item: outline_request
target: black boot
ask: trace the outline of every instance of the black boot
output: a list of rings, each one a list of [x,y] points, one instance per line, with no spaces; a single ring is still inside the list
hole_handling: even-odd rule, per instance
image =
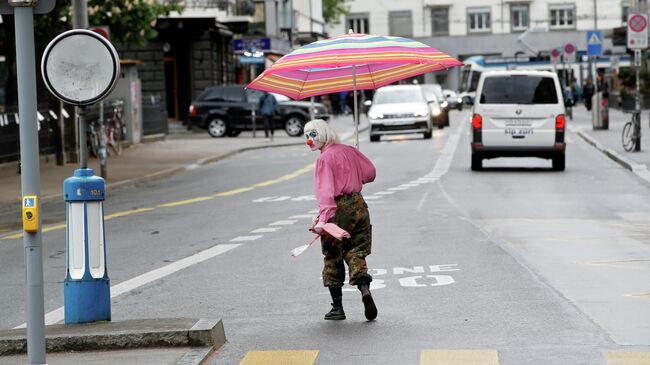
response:
[[[374,302],[369,289],[369,284],[361,284],[357,286],[362,295],[362,300],[364,305],[365,311],[365,316],[367,320],[374,320],[377,316],[377,309]]]
[[[332,308],[329,312],[325,314],[324,319],[327,320],[345,320],[346,318],[342,305],[342,288],[329,288],[331,296],[333,301]]]

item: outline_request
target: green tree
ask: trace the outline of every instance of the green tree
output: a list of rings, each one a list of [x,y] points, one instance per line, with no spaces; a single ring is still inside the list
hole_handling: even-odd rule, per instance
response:
[[[340,21],[340,16],[343,15],[348,14],[349,11],[346,5],[347,0],[323,0],[323,16],[326,23],[331,24],[338,24]]]

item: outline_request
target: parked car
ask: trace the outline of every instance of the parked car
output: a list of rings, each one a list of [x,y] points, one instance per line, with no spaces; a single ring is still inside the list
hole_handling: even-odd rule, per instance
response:
[[[565,170],[565,110],[562,91],[557,75],[547,71],[495,71],[483,73],[480,77],[472,114],[471,170],[481,170],[482,160],[499,157],[537,157],[552,160],[553,170]]]
[[[449,105],[449,108],[452,109],[462,110],[463,102],[462,98],[454,91],[452,90],[444,89],[443,92]]]
[[[207,87],[191,105],[188,119],[186,123],[191,126],[196,126],[207,129],[211,137],[237,136],[244,130],[253,130],[253,110],[256,110],[255,127],[259,130],[264,130],[263,121],[258,112],[259,101],[264,92],[255,90],[245,89],[243,85],[232,85],[228,86]],[[309,121],[310,116],[309,109],[312,103],[301,101],[292,101],[283,95],[273,94],[278,102],[278,110],[273,120],[273,129],[284,129],[289,136],[296,137],[302,135],[304,124]],[[314,103],[314,118],[329,120],[329,115],[325,106],[320,103]]]
[[[439,102],[442,109],[442,115],[445,122],[444,125],[449,126],[450,125],[449,120],[449,105],[444,94],[443,90],[441,85],[437,84],[421,84],[422,87],[425,93],[425,95],[429,93],[433,93],[436,97]]]
[[[370,133],[370,141],[375,142],[379,141],[382,135],[413,133],[423,133],[425,139],[430,139],[432,135],[432,122],[430,108],[424,95],[422,88],[418,85],[397,85],[382,87],[376,91],[372,101],[367,101],[370,107],[368,114],[371,126]]]
[[[424,88],[422,90],[428,105],[430,113],[432,125],[436,126],[440,129],[443,129],[446,121],[444,113],[439,101],[433,92],[426,92]]]

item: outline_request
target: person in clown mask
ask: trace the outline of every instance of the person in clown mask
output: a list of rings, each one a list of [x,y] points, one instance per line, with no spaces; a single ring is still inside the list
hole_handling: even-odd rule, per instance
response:
[[[324,320],[342,320],[346,318],[342,303],[342,289],[345,279],[345,262],[349,272],[349,284],[357,286],[361,293],[365,311],[365,317],[369,320],[374,320],[377,316],[377,309],[369,289],[372,277],[368,272],[366,256],[370,255],[372,239],[370,219],[367,205],[360,193],[364,184],[374,181],[376,174],[376,169],[370,160],[355,148],[341,143],[336,132],[329,124],[321,120],[314,120],[307,123],[304,128],[304,134],[307,139],[307,146],[313,151],[321,151],[315,166],[315,192],[319,207],[319,214],[311,229],[321,236],[321,242],[324,264],[322,275],[324,286],[328,287],[333,301],[331,311],[325,314]],[[327,222],[335,224],[349,233],[350,237],[340,241],[323,232],[323,227]]]

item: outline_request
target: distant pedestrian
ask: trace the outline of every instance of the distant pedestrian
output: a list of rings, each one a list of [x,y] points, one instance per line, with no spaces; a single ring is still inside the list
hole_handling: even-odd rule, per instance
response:
[[[328,287],[333,301],[331,311],[325,314],[324,320],[342,320],[346,318],[342,303],[342,289],[345,279],[345,263],[347,263],[349,274],[349,284],[356,285],[361,293],[367,320],[374,320],[377,315],[377,309],[370,292],[372,277],[368,272],[366,258],[371,252],[372,239],[370,219],[367,205],[360,193],[364,184],[374,181],[376,174],[375,167],[368,158],[352,146],[340,144],[339,137],[329,124],[321,120],[314,120],[307,123],[304,128],[307,144],[312,151],[320,150],[320,155],[316,161],[315,176],[315,192],[319,207],[319,214],[312,228],[314,232],[321,234],[321,242],[324,264],[322,275],[324,286]],[[333,223],[349,233],[351,238],[344,238],[340,241],[324,232],[323,228],[326,223]]]
[[[348,115],[350,112],[350,108],[348,104],[348,91],[343,91],[339,93],[339,102],[341,114]]]
[[[274,96],[270,93],[265,93],[260,100],[259,105],[260,114],[262,117],[264,125],[265,135],[267,139],[271,138],[272,140],[274,134],[273,119],[277,110],[277,101]]]
[[[592,105],[592,97],[595,93],[595,89],[591,76],[587,76],[586,82],[583,88],[583,91],[585,106],[588,111],[591,111]]]

